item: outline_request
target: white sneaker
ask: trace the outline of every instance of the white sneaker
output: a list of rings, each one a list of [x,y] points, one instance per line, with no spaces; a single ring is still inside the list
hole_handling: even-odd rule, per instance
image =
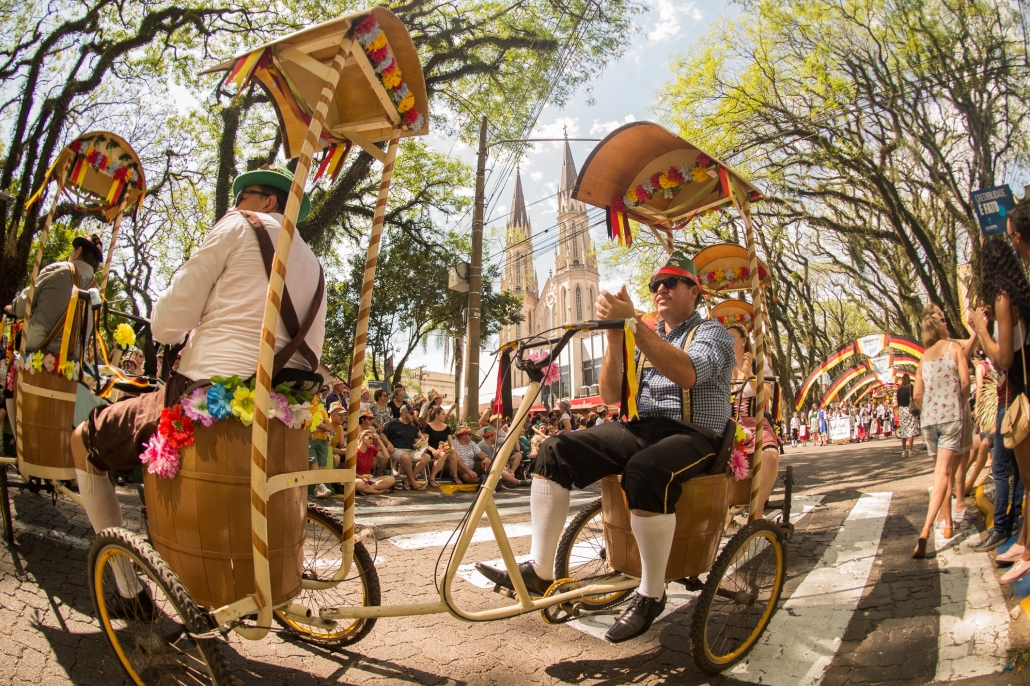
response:
[[[316,498],[327,498],[332,496],[333,492],[323,484],[318,484],[315,489],[314,494]]]

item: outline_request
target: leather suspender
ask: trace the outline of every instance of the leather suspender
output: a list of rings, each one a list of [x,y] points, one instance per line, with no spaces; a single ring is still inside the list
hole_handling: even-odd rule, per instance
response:
[[[681,398],[682,416],[684,422],[692,423],[691,388],[681,388]],[[639,400],[642,376],[644,368],[654,368],[647,360],[646,356],[641,350],[641,360],[637,372],[638,394],[638,400]],[[682,350],[686,351],[691,344],[700,324],[690,331],[684,341],[682,346]]]
[[[312,372],[318,371],[319,359],[307,344],[305,338],[311,327],[321,305],[325,287],[324,271],[320,268],[320,277],[314,298],[303,322],[300,321],[288,290],[284,283],[280,316],[291,338],[290,342],[281,350],[275,354],[272,376],[278,374],[295,353],[299,352],[308,364]],[[270,279],[275,249],[270,236],[263,223],[252,211],[239,211],[251,226],[258,241],[267,275]]]

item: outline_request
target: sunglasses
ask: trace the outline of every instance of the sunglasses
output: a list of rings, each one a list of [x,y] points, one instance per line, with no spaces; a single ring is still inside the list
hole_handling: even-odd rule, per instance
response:
[[[661,286],[665,286],[666,290],[670,291],[676,288],[677,284],[682,281],[688,285],[693,283],[680,277],[670,276],[663,279],[652,281],[648,284],[649,291],[653,294],[658,292],[658,291]]]
[[[258,195],[262,197],[271,197],[272,194],[254,190],[244,189],[239,192],[236,197],[235,201],[238,206],[242,198],[245,194],[249,194]]]

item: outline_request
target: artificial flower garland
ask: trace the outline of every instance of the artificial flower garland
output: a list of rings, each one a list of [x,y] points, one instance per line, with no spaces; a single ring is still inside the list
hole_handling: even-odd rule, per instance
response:
[[[415,97],[403,80],[401,72],[385,34],[371,13],[354,22],[353,35],[364,50],[381,82],[401,117],[405,129],[416,131],[421,130],[425,122],[424,118],[415,105]]]
[[[743,446],[747,439],[747,434],[741,424],[737,423],[735,431],[734,444],[729,463],[730,470],[737,482],[747,478],[750,468]]]
[[[141,459],[150,473],[162,478],[175,478],[182,462],[180,450],[193,444],[195,440],[195,421],[208,428],[221,419],[234,418],[249,427],[254,420],[254,379],[247,382],[235,375],[227,378],[212,377],[210,386],[196,388],[176,405],[163,409],[157,430],[145,447]],[[277,419],[293,429],[306,428],[313,433],[318,429],[312,418],[324,410],[317,396],[312,398],[304,393],[293,394],[285,383],[270,393],[268,419]]]
[[[685,165],[679,167],[671,166],[664,172],[656,172],[622,196],[616,196],[612,199],[611,208],[617,212],[623,212],[628,208],[635,207],[643,204],[657,194],[671,199],[690,182],[702,183],[718,176],[718,165],[703,153],[699,153],[694,164],[689,168]]]
[[[26,372],[37,372],[44,371],[58,376],[62,376],[69,380],[73,380],[79,373],[80,366],[77,361],[68,360],[65,364],[63,368],[59,369],[58,360],[57,356],[41,351],[27,354],[20,362],[21,365]]]
[[[699,273],[698,276],[700,282],[703,287],[708,287],[708,290],[718,290],[727,285],[743,282],[751,277],[750,267],[744,266],[737,268],[728,268]],[[768,277],[768,273],[763,265],[759,265],[758,271],[760,280],[764,280]]]
[[[745,313],[735,313],[733,314],[721,315],[714,318],[725,327],[729,327],[737,324],[741,324],[745,326],[750,326],[753,321],[753,315]]]

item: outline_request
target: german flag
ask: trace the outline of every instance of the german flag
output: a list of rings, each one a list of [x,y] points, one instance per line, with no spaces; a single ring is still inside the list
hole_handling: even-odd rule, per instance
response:
[[[616,241],[621,245],[625,247],[631,246],[632,242],[632,232],[630,226],[629,220],[625,212],[617,212],[607,205],[606,210],[606,225],[608,238]]]

